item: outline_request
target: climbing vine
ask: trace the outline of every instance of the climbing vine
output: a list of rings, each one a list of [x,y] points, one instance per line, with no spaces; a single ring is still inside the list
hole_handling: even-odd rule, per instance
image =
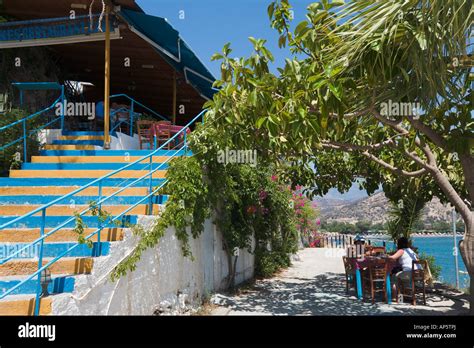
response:
[[[238,256],[235,250],[244,249],[256,255],[256,273],[260,275],[269,275],[281,267],[290,265],[290,253],[297,251],[297,233],[295,225],[295,212],[290,188],[280,183],[273,173],[274,168],[264,163],[253,164],[245,163],[222,163],[219,159],[219,151],[233,145],[213,127],[198,126],[190,137],[190,146],[193,156],[185,156],[171,160],[167,175],[168,183],[157,193],[169,195],[164,209],[152,227],[133,233],[139,237],[139,241],[134,251],[116,266],[110,277],[114,280],[135,269],[137,263],[145,250],[156,245],[168,227],[175,226],[176,234],[181,243],[183,255],[193,258],[189,243],[189,238],[197,238],[203,232],[205,219],[211,218],[222,235],[230,272],[227,281],[227,287],[234,286],[235,268]]]

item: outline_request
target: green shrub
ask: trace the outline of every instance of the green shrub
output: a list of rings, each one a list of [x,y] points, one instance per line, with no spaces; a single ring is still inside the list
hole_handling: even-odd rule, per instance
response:
[[[255,272],[256,276],[263,277],[269,277],[273,275],[282,268],[286,268],[290,266],[291,262],[289,254],[282,251],[268,251],[263,249],[255,250]]]
[[[8,176],[10,169],[17,169],[20,163],[26,161],[23,157],[23,141],[21,140],[16,143],[0,151],[0,176]],[[20,123],[0,132],[0,148],[14,141],[23,137],[23,128],[22,123]],[[0,127],[6,126],[18,120],[20,120],[28,116],[28,114],[25,110],[19,109],[13,109],[0,117]],[[37,155],[39,152],[39,142],[36,135],[27,136],[27,162],[32,155]],[[39,116],[27,121],[27,134],[33,129],[39,127],[42,123]]]

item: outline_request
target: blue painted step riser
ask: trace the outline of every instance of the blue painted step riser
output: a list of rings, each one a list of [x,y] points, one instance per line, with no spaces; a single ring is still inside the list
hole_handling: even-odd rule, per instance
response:
[[[7,227],[10,228],[38,228],[41,224],[42,220],[41,216],[32,216],[34,217],[29,217],[22,220]],[[46,216],[45,221],[45,228],[54,228],[68,220],[71,217],[63,216]],[[137,216],[133,215],[128,215],[121,218],[118,225],[112,224],[108,224],[103,227],[125,227],[129,224],[136,224],[137,220]],[[83,220],[87,227],[98,227],[98,221],[97,217],[93,216],[84,216]],[[6,217],[2,216],[4,217],[0,217],[0,226],[8,222],[13,220],[15,218],[10,217]],[[65,225],[64,228],[73,228],[76,226],[75,219]]]
[[[123,167],[128,163],[24,163],[22,165],[22,169],[29,170],[115,170]],[[127,170],[150,170],[150,163],[137,163],[127,168]],[[152,166],[153,169],[165,170],[168,169],[169,165],[168,163],[153,163]]]
[[[91,257],[99,255],[99,248],[102,256],[108,255],[110,248],[110,242],[102,242],[100,243],[94,242],[92,248],[90,248],[85,244],[81,244],[66,254],[65,257]],[[43,248],[43,257],[56,257],[78,243],[44,243]],[[10,244],[0,243],[0,261],[5,257],[12,255],[23,247],[27,246],[29,244],[15,243]],[[13,257],[13,259],[23,259],[38,258],[40,254],[40,243],[29,246],[29,247]]]
[[[0,178],[0,186],[6,187],[11,186],[15,187],[20,186],[61,186],[80,187],[90,183],[96,179],[84,178],[4,178]],[[102,185],[105,187],[123,187],[136,179],[110,178],[102,180]],[[137,183],[130,187],[148,187],[149,185],[148,179],[137,182]],[[153,179],[152,184],[153,186],[157,186],[161,184],[166,180],[163,179]],[[99,183],[96,183],[91,186],[99,187]]]
[[[46,156],[145,156],[151,153],[151,150],[41,150],[39,155]],[[185,155],[185,151],[183,150],[175,151],[177,150],[160,150],[154,155],[159,156],[181,156]],[[186,155],[193,155],[189,150]]]
[[[51,283],[48,284],[48,291],[50,294],[67,293],[71,293],[74,289],[75,279],[72,277],[57,277],[52,279]],[[11,293],[13,295],[31,294],[35,294],[37,290],[37,277],[29,280],[22,285]],[[8,281],[0,279],[0,295],[1,295],[14,286],[21,282],[19,280],[8,280]]]
[[[101,131],[79,131],[63,130],[62,133],[62,135],[69,136],[103,136],[105,132]],[[111,132],[110,134],[111,136],[115,136],[118,134],[115,132]]]
[[[103,144],[103,140],[53,140],[52,143],[54,145],[91,145],[102,146]]]
[[[39,196],[35,195],[29,196],[19,195],[21,196],[0,196],[0,215],[1,213],[1,205],[41,205],[46,204],[54,200],[63,197],[61,196]],[[78,205],[87,205],[93,201],[97,202],[99,198],[96,196],[73,196],[59,201],[56,205],[69,205],[73,204]],[[114,196],[105,202],[106,205],[132,205],[142,198],[141,196]],[[153,196],[153,204],[164,204],[167,200],[169,196],[165,195],[163,196]]]

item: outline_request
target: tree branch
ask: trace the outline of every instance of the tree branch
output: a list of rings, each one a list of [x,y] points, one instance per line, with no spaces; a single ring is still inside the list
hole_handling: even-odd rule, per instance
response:
[[[322,145],[327,148],[338,150],[358,151],[362,150],[361,154],[368,158],[387,169],[397,174],[403,175],[409,177],[414,177],[419,176],[427,172],[426,167],[415,171],[407,171],[396,167],[386,162],[372,154],[367,150],[363,150],[363,146],[362,147],[357,145],[350,144],[325,142]]]
[[[449,151],[447,142],[445,141],[443,137],[432,128],[417,119],[415,119],[412,117],[407,117],[408,120],[413,127],[418,130],[425,135],[436,145],[446,151]]]

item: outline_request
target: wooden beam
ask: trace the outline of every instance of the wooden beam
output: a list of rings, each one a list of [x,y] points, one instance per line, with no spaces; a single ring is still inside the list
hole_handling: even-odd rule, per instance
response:
[[[175,124],[176,124],[176,120],[177,102],[177,79],[176,72],[177,71],[173,70],[173,99],[172,106],[173,104],[172,119],[172,123]]]
[[[107,3],[105,10],[106,31],[105,50],[105,77],[104,82],[105,86],[104,91],[104,149],[110,149],[110,136],[109,132],[110,114],[110,98],[109,100],[110,92],[110,35],[109,12],[109,6]]]

